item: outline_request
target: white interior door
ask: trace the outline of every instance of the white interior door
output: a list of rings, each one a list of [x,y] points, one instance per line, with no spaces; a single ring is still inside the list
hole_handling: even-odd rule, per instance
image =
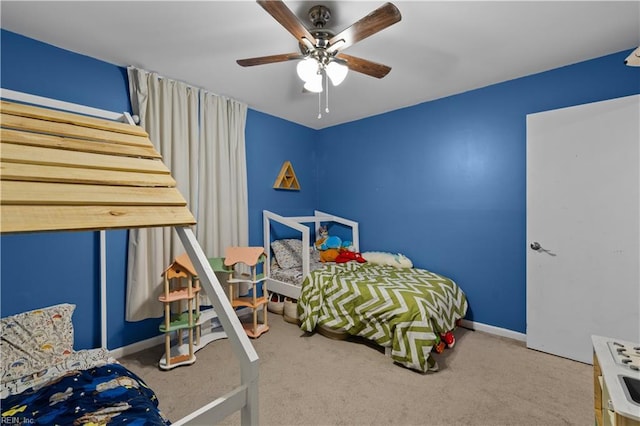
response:
[[[527,347],[587,363],[592,363],[591,335],[596,334],[640,343],[640,95],[621,98],[534,114],[527,116],[527,245]]]

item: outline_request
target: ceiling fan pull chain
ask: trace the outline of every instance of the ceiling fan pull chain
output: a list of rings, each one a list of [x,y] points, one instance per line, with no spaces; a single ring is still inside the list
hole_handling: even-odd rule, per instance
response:
[[[328,113],[329,113],[329,86],[328,75],[325,70],[325,87],[326,93],[325,112]]]
[[[321,111],[321,92],[318,92],[318,114],[317,118],[320,119],[321,119],[322,116]]]

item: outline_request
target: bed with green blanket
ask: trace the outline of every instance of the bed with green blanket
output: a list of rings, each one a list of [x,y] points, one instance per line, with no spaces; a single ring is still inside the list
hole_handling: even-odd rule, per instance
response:
[[[440,342],[440,335],[453,330],[457,321],[465,315],[467,308],[466,298],[462,290],[451,279],[423,269],[415,268],[399,268],[368,263],[349,262],[338,264],[328,264],[323,268],[311,272],[304,281],[298,305],[298,313],[303,331],[313,332],[318,324],[332,329],[343,330],[353,336],[360,336],[375,342],[382,347],[390,348],[393,361],[420,372],[436,371],[438,367],[432,353],[433,347]]]

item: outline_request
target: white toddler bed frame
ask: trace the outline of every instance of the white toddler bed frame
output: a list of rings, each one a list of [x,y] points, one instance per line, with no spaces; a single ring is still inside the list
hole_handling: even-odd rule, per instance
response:
[[[240,365],[241,373],[240,386],[172,424],[214,424],[240,409],[242,425],[258,424],[258,380],[259,358],[190,227],[195,221],[167,168],[143,129],[136,126],[129,114],[116,113],[3,89],[0,96],[20,103],[2,101],[1,115],[0,164],[2,171],[0,178],[0,232],[5,233],[56,231],[100,231],[102,256],[101,275],[102,345],[106,350],[106,284],[104,264],[104,229],[173,226],[198,273],[202,287],[211,301]],[[48,108],[26,105],[42,105]]]
[[[302,274],[303,280],[310,272],[310,260],[309,247],[311,247],[310,234],[309,226],[304,224],[314,223],[315,229],[315,235],[317,236],[322,223],[332,222],[344,225],[350,227],[352,232],[352,241],[354,250],[359,253],[359,233],[358,222],[331,214],[315,210],[313,216],[307,216],[285,217],[264,209],[263,214],[263,225],[264,249],[267,254],[267,260],[265,263],[265,279],[270,292],[277,293],[296,300],[299,299],[301,292],[301,285],[296,285],[279,280],[270,276],[271,268],[271,222],[278,223],[301,232],[302,248],[301,259],[302,257]]]

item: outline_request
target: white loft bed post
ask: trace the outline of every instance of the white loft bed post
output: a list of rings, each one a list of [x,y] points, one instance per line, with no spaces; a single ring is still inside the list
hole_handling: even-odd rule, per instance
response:
[[[240,362],[241,374],[241,386],[235,390],[173,424],[214,424],[237,410],[241,410],[241,421],[243,425],[253,425],[258,423],[258,388],[259,358],[230,303],[222,303],[227,300],[224,291],[210,265],[206,256],[198,243],[192,230],[186,227],[174,227],[198,274],[200,281],[211,301],[236,355]],[[210,409],[215,407],[221,407],[214,411]]]
[[[100,313],[101,319],[101,347],[108,350],[107,321],[107,300],[106,277],[106,231],[102,230],[99,233],[100,246],[99,250],[100,254],[100,299],[101,309]]]
[[[269,277],[271,273],[271,255],[270,244],[271,240],[270,233],[270,222],[266,210],[263,210],[263,241],[264,251],[267,257],[264,267],[264,276]]]

